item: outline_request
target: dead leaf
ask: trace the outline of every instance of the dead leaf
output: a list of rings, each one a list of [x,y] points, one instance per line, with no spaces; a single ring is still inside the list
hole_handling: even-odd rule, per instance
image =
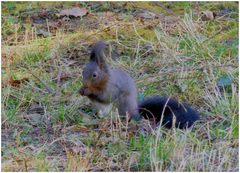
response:
[[[70,151],[74,154],[84,154],[88,151],[87,150],[85,147],[81,146],[74,146],[70,148]]]
[[[156,14],[155,14],[151,12],[144,12],[140,13],[136,13],[136,16],[141,18],[144,19],[153,19],[157,17]]]
[[[67,9],[60,11],[61,12],[57,15],[60,17],[69,16],[77,17],[81,17],[85,16],[88,12],[88,10],[84,8],[75,7],[73,8]]]
[[[42,118],[43,119],[41,115],[42,114],[35,113],[29,114],[25,114],[25,113],[21,116],[25,119],[28,120],[30,124],[34,126],[41,125],[43,124]]]
[[[78,131],[83,132],[87,132],[88,128],[84,126],[74,125],[72,126],[70,126],[65,128],[61,130],[64,134],[65,133],[69,131],[76,132],[80,132]]]
[[[80,112],[80,116],[88,120],[93,120],[93,117],[83,112]]]
[[[177,20],[177,18],[173,16],[165,16],[164,18],[164,22],[167,24],[172,24],[176,22]]]
[[[6,87],[7,86],[20,87],[20,85],[24,82],[30,80],[28,78],[24,78],[17,80],[13,79],[11,75],[10,78],[5,79],[7,80],[2,80],[2,88]]]
[[[36,33],[38,36],[48,37],[51,36],[51,33],[47,32],[49,31],[45,31],[42,29],[38,29]]]

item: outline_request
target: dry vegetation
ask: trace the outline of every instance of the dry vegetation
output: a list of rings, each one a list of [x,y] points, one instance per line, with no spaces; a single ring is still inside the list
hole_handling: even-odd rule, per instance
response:
[[[239,138],[238,65],[238,4],[234,2],[203,3],[189,2],[162,2],[156,3],[138,2],[104,3],[64,2],[59,3],[51,2],[26,3],[20,2],[3,2],[2,7],[2,98],[1,102],[2,110],[1,134],[2,144],[2,171],[239,171],[239,163],[238,152]],[[89,46],[101,38],[110,42],[108,61],[113,66],[118,66],[128,71],[135,80],[139,91],[139,99],[146,96],[159,94],[165,96],[171,96],[189,103],[201,113],[201,120],[191,129],[182,131],[178,129],[167,130],[163,128],[152,129],[147,121],[133,122],[128,123],[119,117],[114,109],[105,117],[97,117],[89,107],[88,100],[80,96],[78,92],[81,86],[81,76],[82,68],[89,58]],[[88,10],[89,14],[79,17],[64,17],[60,18],[55,15],[59,10],[77,6]],[[201,12],[207,10],[214,11],[218,15],[213,19],[202,21]]]

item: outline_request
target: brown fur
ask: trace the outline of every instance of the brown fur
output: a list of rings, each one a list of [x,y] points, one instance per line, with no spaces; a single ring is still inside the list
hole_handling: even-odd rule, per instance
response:
[[[107,86],[108,80],[109,79],[107,76],[105,77],[100,81],[99,82],[97,85],[95,85],[91,82],[87,83],[87,85],[86,85],[90,93],[96,93],[103,92],[106,88],[106,84]]]

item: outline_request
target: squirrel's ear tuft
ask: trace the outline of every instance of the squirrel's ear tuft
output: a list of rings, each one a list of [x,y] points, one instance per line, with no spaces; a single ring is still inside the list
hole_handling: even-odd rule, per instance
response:
[[[93,47],[90,57],[90,61],[93,61],[97,63],[100,68],[100,69],[105,70],[103,69],[107,69],[107,65],[105,61],[104,53],[103,51],[106,45],[106,42],[102,41],[98,41]]]

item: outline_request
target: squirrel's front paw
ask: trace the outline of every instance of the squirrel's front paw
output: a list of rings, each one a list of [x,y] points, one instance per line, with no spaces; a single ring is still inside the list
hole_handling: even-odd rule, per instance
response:
[[[83,86],[79,91],[80,95],[84,96],[85,94],[85,88]]]
[[[83,96],[87,96],[91,93],[89,93],[89,89],[85,87],[82,87],[79,91],[79,93]]]

